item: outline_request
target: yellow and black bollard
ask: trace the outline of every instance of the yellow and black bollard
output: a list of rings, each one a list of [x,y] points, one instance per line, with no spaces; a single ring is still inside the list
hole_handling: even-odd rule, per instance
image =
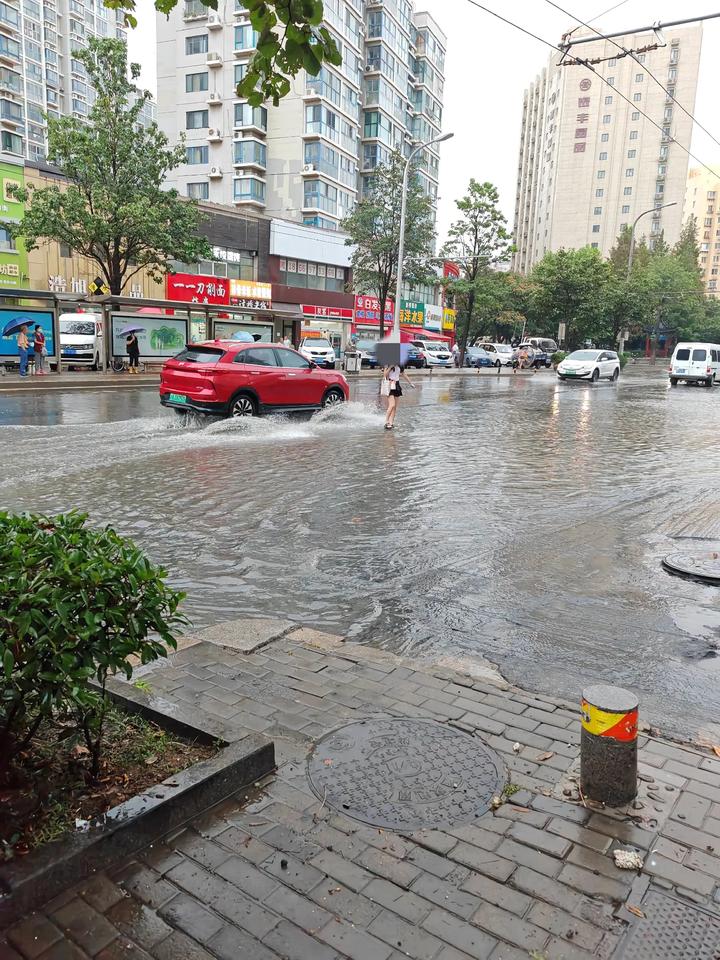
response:
[[[594,685],[584,689],[582,697],[581,767],[581,788],[584,796],[612,807],[621,806],[632,801],[637,793],[637,761],[638,697],[623,688],[604,685]]]

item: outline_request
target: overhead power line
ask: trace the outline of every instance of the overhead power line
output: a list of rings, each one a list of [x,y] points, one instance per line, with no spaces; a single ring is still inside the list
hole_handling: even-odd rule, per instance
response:
[[[561,54],[565,55],[566,51],[554,43],[548,41],[522,26],[506,18],[482,4],[477,0],[466,0],[472,5],[530,37]],[[615,93],[628,103],[662,133],[664,132],[662,126],[640,108],[638,104],[631,100],[599,73],[591,63],[579,57],[573,57],[572,63],[584,67],[593,73]],[[716,178],[720,180],[720,175],[701,160],[679,141],[673,140],[685,153],[703,167]]]
[[[591,30],[601,39],[606,39],[625,55],[628,55],[640,63],[635,53],[618,42],[611,36],[606,35],[563,8],[552,0],[544,0],[551,6],[562,13],[570,17],[579,24]],[[675,97],[654,73],[646,65],[642,64],[644,70],[676,105],[705,133],[720,147],[720,141],[687,110]]]
[[[680,26],[712,19],[720,18],[720,13],[707,14],[708,15],[663,22],[656,22],[646,26],[618,31],[611,34],[602,35],[607,39],[614,37],[660,30],[666,27]],[[592,42],[593,38],[581,37],[569,42],[569,45],[574,45]]]

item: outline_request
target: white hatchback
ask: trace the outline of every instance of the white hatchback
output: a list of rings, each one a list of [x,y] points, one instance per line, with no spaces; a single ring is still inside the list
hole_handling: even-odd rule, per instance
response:
[[[327,339],[320,337],[307,337],[301,340],[299,347],[300,354],[306,359],[315,363],[319,366],[331,369],[335,369],[335,362],[336,358],[334,349],[332,345]]]
[[[572,379],[584,379],[595,383],[601,378],[606,378],[613,382],[617,381],[620,371],[620,363],[618,354],[609,350],[583,349],[574,351],[558,364],[557,375],[561,380]]]
[[[484,341],[479,341],[475,345],[485,350],[489,354],[494,366],[498,368],[504,366],[512,367],[514,358],[514,352],[512,348],[509,344],[495,343]]]

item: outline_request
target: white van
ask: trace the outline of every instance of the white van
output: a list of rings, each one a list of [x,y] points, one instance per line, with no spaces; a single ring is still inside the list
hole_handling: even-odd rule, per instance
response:
[[[669,370],[670,384],[675,387],[680,380],[688,382],[701,383],[708,387],[712,387],[720,371],[720,345],[712,343],[683,342],[677,344],[673,353]]]
[[[60,315],[59,322],[61,357],[62,361],[69,365],[90,365],[92,369],[98,369],[101,364],[104,346],[103,325],[101,317],[92,313],[65,313]]]

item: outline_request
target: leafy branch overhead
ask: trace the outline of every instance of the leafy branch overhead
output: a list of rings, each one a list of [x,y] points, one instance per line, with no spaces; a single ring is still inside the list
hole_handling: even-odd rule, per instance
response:
[[[319,73],[325,61],[338,67],[343,61],[337,44],[327,27],[321,26],[323,18],[323,0],[244,0],[244,4],[249,13],[251,25],[258,35],[256,51],[249,63],[246,74],[237,87],[237,95],[244,98],[254,107],[270,100],[275,106],[290,92],[290,78],[296,76],[301,69],[314,76]],[[126,24],[131,27],[137,27],[136,0],[105,0],[105,6],[123,11]],[[175,8],[178,0],[155,0],[155,9],[167,15]],[[218,9],[218,0],[199,0],[203,5],[213,10]]]

